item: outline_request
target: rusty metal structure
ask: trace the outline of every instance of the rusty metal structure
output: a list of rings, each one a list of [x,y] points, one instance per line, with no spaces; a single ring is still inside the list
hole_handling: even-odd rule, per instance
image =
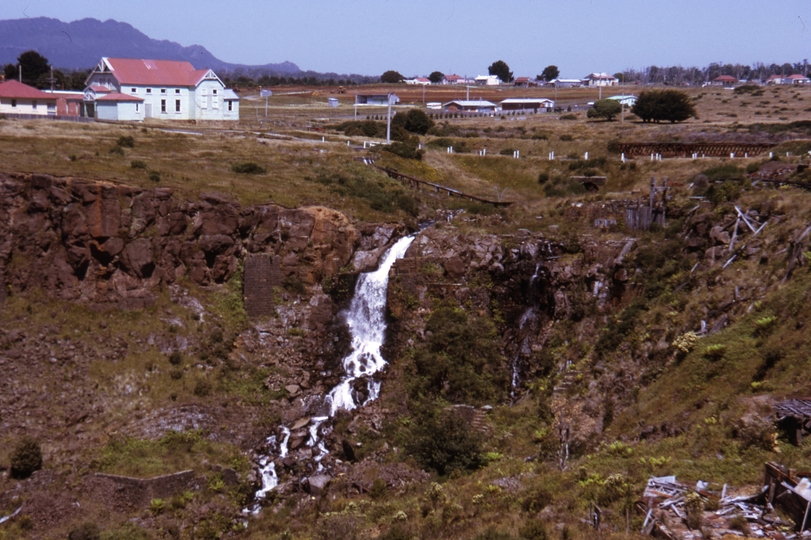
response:
[[[629,157],[638,156],[660,155],[667,158],[682,157],[691,157],[695,154],[699,157],[729,157],[731,153],[741,157],[745,155],[756,156],[775,146],[775,144],[767,143],[680,143],[648,142],[644,143],[636,142],[618,143],[617,150]]]

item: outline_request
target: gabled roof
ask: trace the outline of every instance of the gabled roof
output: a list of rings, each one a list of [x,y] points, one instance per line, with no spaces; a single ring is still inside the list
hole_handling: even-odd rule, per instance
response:
[[[594,72],[586,76],[583,80],[613,80],[617,78],[604,72],[598,73]]]
[[[104,86],[100,85],[91,85],[89,88],[95,92],[98,93],[110,93],[111,91],[110,89]]]
[[[791,75],[790,75],[786,78],[793,80],[806,80],[809,78],[805,76],[800,74],[793,74]]]
[[[143,102],[145,99],[136,96],[115,92],[113,93],[109,93],[96,98],[96,101],[100,101],[105,102],[105,101],[116,102]]]
[[[110,58],[104,57],[102,62],[121,85],[181,86],[195,86],[211,72],[212,76],[216,77],[210,69],[195,70],[189,62],[181,61],[138,59]]]
[[[554,100],[547,98],[508,98],[501,101],[502,104],[507,103],[514,103],[518,104],[525,103],[535,103],[548,102],[552,103]]]
[[[451,104],[456,104],[463,107],[495,107],[496,105],[490,101],[482,100],[454,100],[444,104],[445,107]]]
[[[0,97],[7,98],[38,99],[55,100],[56,98],[28,85],[26,85],[14,80],[9,80],[0,84]]]
[[[712,80],[717,81],[722,81],[737,82],[736,78],[729,75],[721,75]]]
[[[445,75],[445,79],[450,81],[451,80],[458,80],[463,79],[463,77],[455,74],[450,74],[452,75]]]

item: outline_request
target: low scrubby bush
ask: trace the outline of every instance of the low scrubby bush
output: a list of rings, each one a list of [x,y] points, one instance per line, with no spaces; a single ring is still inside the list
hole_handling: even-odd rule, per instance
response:
[[[11,455],[10,471],[13,478],[20,479],[27,478],[42,467],[43,459],[41,448],[39,442],[32,438],[28,437],[23,437],[14,448]]]
[[[101,532],[99,528],[95,523],[90,522],[86,522],[72,529],[71,530],[68,535],[68,540],[100,540],[101,536]]]
[[[144,161],[140,160],[135,160],[131,161],[131,168],[136,169],[147,169],[147,165]]]
[[[255,175],[267,173],[267,169],[253,162],[238,162],[231,165],[232,172],[240,174],[251,174]]]
[[[121,147],[134,148],[135,144],[134,137],[130,136],[120,136],[117,141],[117,146]]]

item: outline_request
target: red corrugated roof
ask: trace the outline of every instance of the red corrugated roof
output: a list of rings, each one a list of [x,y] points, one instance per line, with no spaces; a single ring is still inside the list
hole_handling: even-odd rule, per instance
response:
[[[108,88],[104,86],[100,85],[92,85],[91,84],[90,89],[97,93],[108,93],[112,91]]]
[[[96,98],[96,101],[103,101],[124,102],[128,101],[137,102],[141,102],[145,99],[136,96],[124,94],[116,92],[117,93],[112,93],[106,94],[100,97]]]
[[[14,80],[9,80],[0,84],[0,97],[9,98],[38,99],[55,100],[55,98],[33,87],[26,85]]]
[[[162,60],[106,58],[107,63],[111,66],[113,74],[120,84],[124,85],[128,84],[162,86],[195,86],[205,75],[209,69],[195,70],[189,62]]]
[[[715,78],[714,81],[736,81],[738,80],[734,77],[727,75],[722,75]]]

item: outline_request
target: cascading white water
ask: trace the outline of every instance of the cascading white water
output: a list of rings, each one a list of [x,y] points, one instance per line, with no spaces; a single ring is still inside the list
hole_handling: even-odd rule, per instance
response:
[[[355,294],[351,302],[346,318],[352,340],[352,351],[342,362],[346,373],[345,378],[329,394],[331,417],[340,409],[351,410],[358,406],[352,394],[352,386],[355,380],[362,377],[371,377],[385,366],[386,362],[381,355],[380,350],[384,340],[386,327],[385,318],[386,295],[390,269],[398,258],[402,257],[415,237],[409,236],[401,239],[387,252],[378,269],[372,272],[361,274],[356,285]],[[378,398],[380,386],[376,381],[367,380],[368,396],[363,405]]]
[[[396,260],[402,258],[413,240],[413,235],[399,239],[386,253],[377,270],[359,276],[346,318],[352,340],[352,352],[341,361],[346,372],[343,379],[326,397],[329,404],[329,416],[317,416],[310,419],[308,446],[314,449],[313,458],[319,472],[323,470],[322,460],[329,453],[322,438],[332,429],[323,425],[340,409],[351,410],[358,406],[353,395],[353,385],[358,379],[366,378],[367,398],[359,405],[364,405],[378,398],[381,383],[372,379],[373,375],[385,367],[386,363],[380,352],[385,336],[386,325],[385,318],[386,299],[389,273]],[[269,455],[259,458],[259,471],[263,486],[255,494],[256,499],[262,499],[279,484],[274,460]],[[291,432],[288,426],[279,426],[284,439],[277,445],[277,435],[272,435],[266,439],[267,448],[278,451],[279,457],[284,458],[288,453],[288,443]],[[248,511],[258,512],[260,505],[256,505]]]
[[[529,293],[531,305],[524,312],[519,321],[518,337],[520,338],[523,332],[525,326],[529,323],[534,323],[536,318],[536,309],[537,301],[532,297],[534,290],[534,284],[538,277],[541,264],[537,263],[535,269],[534,273],[531,277],[529,283]],[[518,384],[519,374],[519,359],[522,354],[529,354],[529,336],[525,335],[520,342],[513,359],[511,371],[511,397],[515,397],[515,390]]]

